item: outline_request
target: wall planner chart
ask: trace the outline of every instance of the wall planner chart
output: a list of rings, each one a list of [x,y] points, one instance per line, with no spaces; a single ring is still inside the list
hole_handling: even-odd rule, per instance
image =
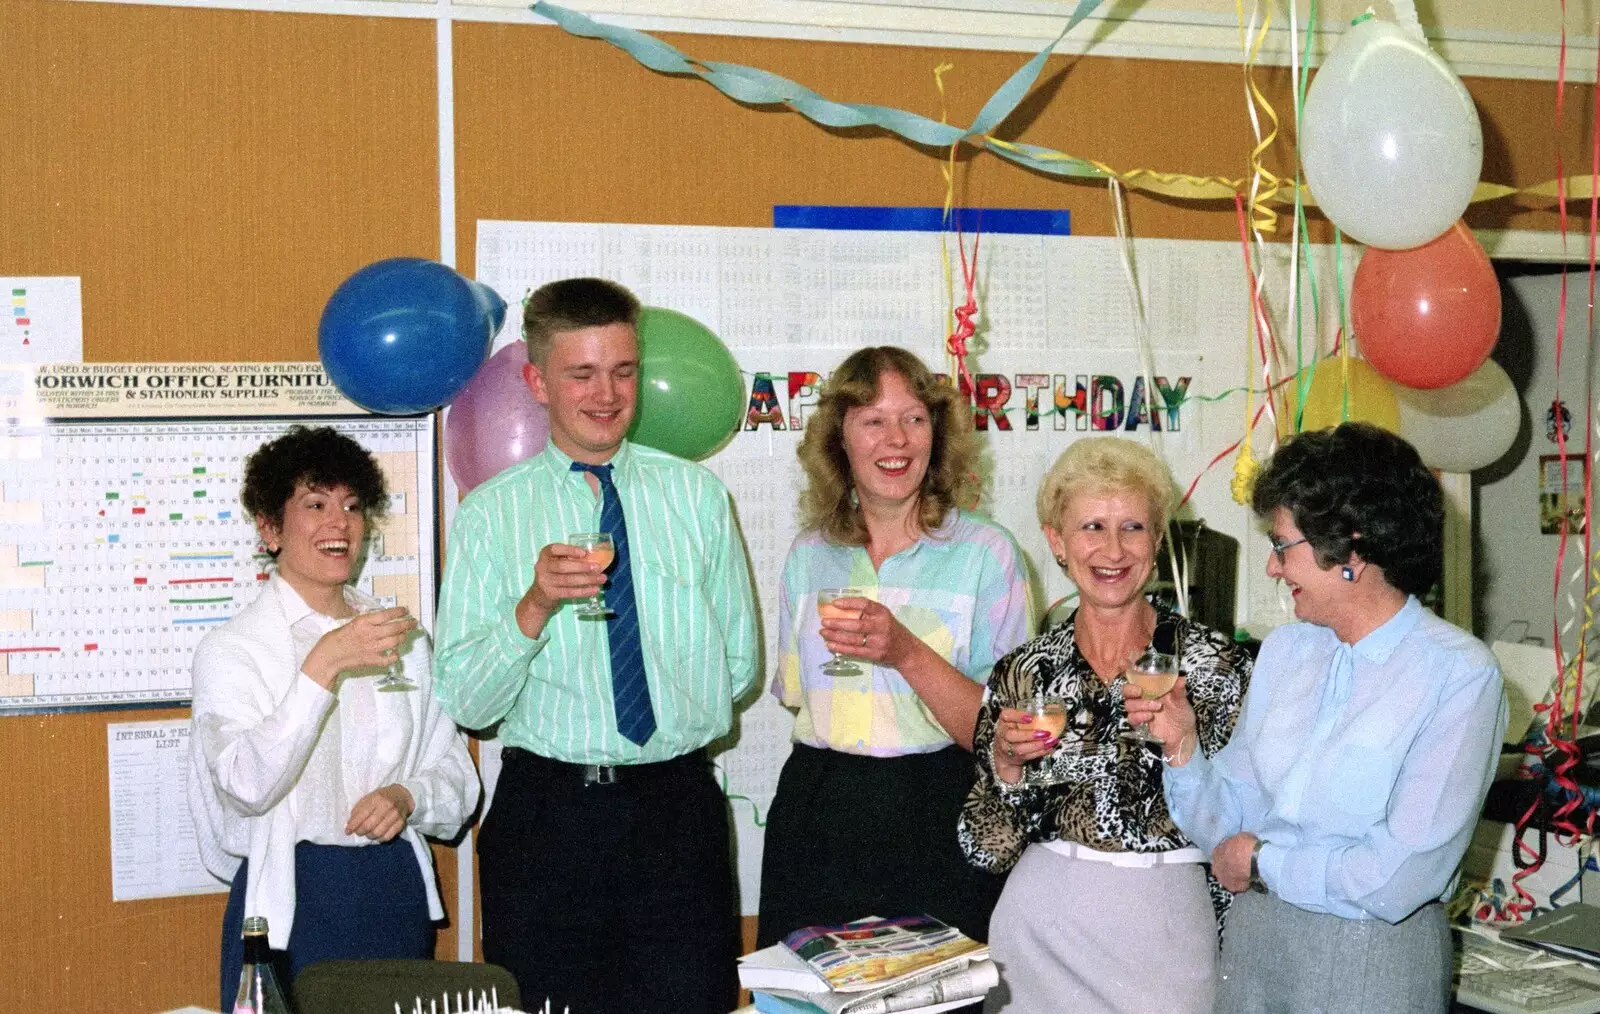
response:
[[[245,455],[297,423],[334,426],[369,448],[384,471],[390,493],[389,513],[371,538],[357,586],[390,604],[405,605],[431,630],[435,596],[436,448],[433,418],[278,418],[54,421],[41,425],[7,424],[0,452],[0,714],[185,702],[190,698],[190,655],[203,635],[254,599],[270,562],[238,500]]]

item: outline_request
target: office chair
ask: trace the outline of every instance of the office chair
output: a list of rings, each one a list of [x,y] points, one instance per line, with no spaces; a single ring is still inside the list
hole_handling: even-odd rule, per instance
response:
[[[293,1003],[299,1014],[393,1014],[396,1003],[404,1013],[409,1014],[418,998],[427,1011],[430,1000],[438,1001],[443,997],[494,992],[501,1007],[520,1008],[520,995],[516,981],[506,968],[493,964],[411,959],[378,959],[370,960],[336,960],[316,963],[302,970],[293,982]]]

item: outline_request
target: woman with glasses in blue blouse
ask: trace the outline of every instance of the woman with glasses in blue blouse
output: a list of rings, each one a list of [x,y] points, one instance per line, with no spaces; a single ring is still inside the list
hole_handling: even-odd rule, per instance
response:
[[[1146,718],[1166,744],[1164,789],[1170,810],[1181,830],[1211,853],[1214,875],[1237,896],[1224,934],[1216,1012],[1446,1012],[1450,998],[1451,940],[1441,900],[1449,895],[1494,771],[1507,713],[1501,675],[1485,645],[1429,612],[1417,600],[1442,574],[1444,501],[1437,481],[1406,441],[1366,424],[1346,423],[1335,429],[1301,434],[1283,445],[1258,478],[1251,506],[1268,525],[1272,549],[1265,571],[1290,589],[1298,622],[1277,628],[1264,640],[1237,728],[1227,746],[1210,758],[1195,750],[1195,719],[1181,690],[1156,701],[1128,701],[1129,721]]]

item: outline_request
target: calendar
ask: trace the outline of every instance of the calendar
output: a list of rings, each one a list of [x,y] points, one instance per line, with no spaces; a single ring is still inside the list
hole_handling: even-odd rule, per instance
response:
[[[370,537],[356,585],[388,605],[403,605],[431,629],[436,585],[436,447],[434,418],[346,417],[107,420],[57,420],[35,425],[11,420],[0,444],[0,714],[189,701],[191,654],[203,636],[253,600],[268,577],[270,560],[238,500],[245,456],[296,423],[334,426],[366,447],[380,464],[389,494],[388,514]]]

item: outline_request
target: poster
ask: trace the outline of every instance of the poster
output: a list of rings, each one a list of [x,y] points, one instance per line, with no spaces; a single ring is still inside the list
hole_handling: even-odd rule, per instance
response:
[[[1539,525],[1542,534],[1583,534],[1585,530],[1585,491],[1588,486],[1588,460],[1581,455],[1569,456],[1566,461],[1566,476],[1563,482],[1561,455],[1541,455],[1539,459]]]

